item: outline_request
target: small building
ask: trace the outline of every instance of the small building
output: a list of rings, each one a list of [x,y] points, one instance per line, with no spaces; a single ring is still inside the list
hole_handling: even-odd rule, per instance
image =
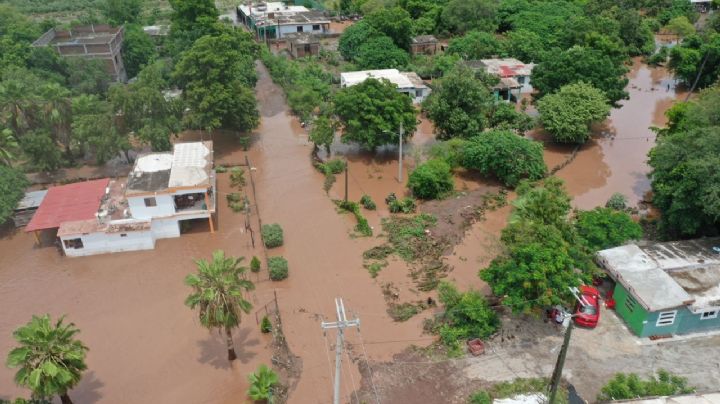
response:
[[[520,94],[524,94],[533,92],[533,88],[530,82],[532,71],[535,65],[531,63],[527,64],[513,58],[504,58],[502,59],[491,59],[473,60],[465,62],[467,66],[476,71],[483,71],[489,74],[497,76],[499,80],[498,84],[493,87],[494,92],[497,99],[503,99],[509,101],[517,100]]]
[[[613,295],[616,303],[615,310],[633,332],[641,337],[666,336],[716,330],[720,330],[720,249],[720,238],[705,238],[693,240],[652,244],[647,246],[627,245],[601,251],[597,253],[597,261],[615,282]]]
[[[42,190],[36,191],[27,192],[14,211],[13,217],[13,221],[16,227],[21,227],[28,224],[41,204],[47,193],[47,190]]]
[[[370,78],[381,80],[384,79],[389,81],[397,86],[399,92],[407,94],[412,99],[414,103],[421,103],[430,94],[431,90],[415,72],[401,72],[396,69],[385,69],[383,70],[373,70],[350,72],[341,73],[341,87],[343,88],[355,85],[361,83]]]
[[[300,34],[287,34],[286,37],[289,43],[288,49],[291,55],[295,58],[300,58],[310,56],[319,56],[321,46],[320,45],[320,41],[318,37],[312,34],[307,34],[304,33]]]
[[[214,232],[213,215],[216,210],[216,180],[213,167],[212,142],[175,143],[173,153],[154,153],[140,156],[128,178],[87,181],[50,188],[34,217],[25,229],[30,233],[53,229],[66,256],[82,256],[115,252],[153,249],[157,239],[180,237],[182,222],[207,219],[211,232]]]
[[[439,50],[439,42],[434,36],[430,35],[420,35],[412,38],[411,45],[411,55],[432,55],[436,54]]]
[[[104,61],[107,72],[117,81],[123,82],[127,81],[127,76],[123,61],[121,52],[124,35],[124,27],[112,27],[108,25],[91,25],[75,27],[69,30],[50,29],[31,45],[35,47],[43,47],[48,46],[54,49],[63,57],[80,57],[88,59],[99,59]]]
[[[258,39],[283,39],[287,34],[296,33],[306,33],[323,34],[330,31],[330,21],[323,11],[311,10],[303,6],[291,5],[281,2],[261,2],[255,3],[251,2],[237,7],[237,22],[246,26],[250,31],[255,33]]]

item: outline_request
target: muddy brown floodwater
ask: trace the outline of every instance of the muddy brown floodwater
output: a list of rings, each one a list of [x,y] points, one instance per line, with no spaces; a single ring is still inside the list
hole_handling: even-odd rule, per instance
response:
[[[622,108],[613,109],[608,120],[594,129],[594,136],[589,142],[581,147],[577,156],[571,163],[557,173],[558,177],[564,179],[576,206],[583,209],[590,209],[604,204],[613,193],[620,192],[627,197],[631,205],[636,205],[650,189],[650,182],[647,175],[651,169],[647,163],[647,153],[655,144],[655,134],[649,127],[665,125],[664,113],[677,99],[684,95],[676,87],[675,81],[666,69],[650,67],[643,63],[636,58],[628,75],[629,83],[627,89],[631,98],[621,102]],[[573,146],[546,144],[545,159],[550,168],[562,162],[571,154]]]

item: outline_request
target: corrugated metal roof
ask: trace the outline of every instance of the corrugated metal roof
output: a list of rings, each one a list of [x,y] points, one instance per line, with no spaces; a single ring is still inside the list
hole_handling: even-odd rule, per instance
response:
[[[67,222],[93,219],[100,206],[103,195],[104,196],[110,180],[106,179],[95,180],[75,183],[50,188],[33,218],[26,228],[26,232],[48,229],[59,228],[62,223]]]
[[[40,191],[36,191],[26,192],[25,196],[19,203],[16,210],[21,210],[26,209],[35,208],[39,207],[48,191],[46,190],[42,190]]]

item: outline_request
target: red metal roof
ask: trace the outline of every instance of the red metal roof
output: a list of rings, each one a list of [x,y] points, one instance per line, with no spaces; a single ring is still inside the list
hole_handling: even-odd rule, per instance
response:
[[[93,219],[100,206],[102,198],[105,194],[105,190],[109,183],[109,178],[75,183],[50,188],[43,201],[26,228],[26,232],[57,228],[64,222]]]

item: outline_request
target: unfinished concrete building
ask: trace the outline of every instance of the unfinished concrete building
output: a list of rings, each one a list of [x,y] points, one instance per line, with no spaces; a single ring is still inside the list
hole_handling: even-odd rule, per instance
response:
[[[108,25],[90,25],[75,27],[69,30],[59,30],[54,28],[49,30],[33,43],[33,47],[42,47],[49,46],[56,50],[61,57],[80,57],[88,59],[99,59],[104,61],[106,70],[114,80],[124,82],[128,80],[121,53],[124,36],[124,27],[112,27]]]

